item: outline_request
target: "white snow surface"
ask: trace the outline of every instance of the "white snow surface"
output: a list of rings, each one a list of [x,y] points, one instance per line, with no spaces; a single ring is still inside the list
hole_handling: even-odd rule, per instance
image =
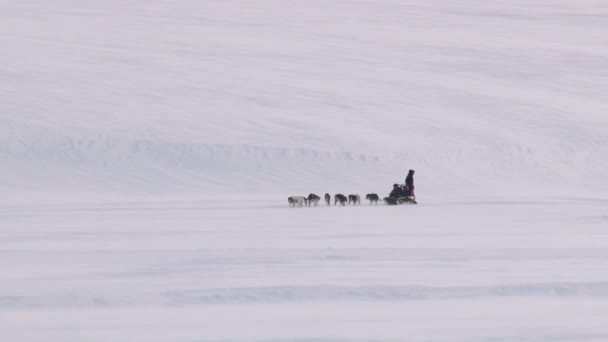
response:
[[[461,341],[608,341],[608,224],[607,199],[585,198],[562,200],[547,198],[428,200],[419,206],[326,207],[291,209],[271,198],[254,202],[236,198],[227,200],[116,202],[0,206],[0,265],[4,273],[0,287],[0,334],[6,341]]]
[[[429,1],[387,0],[128,0],[0,1],[0,268],[0,340],[13,341],[608,341],[608,2],[595,0]],[[414,168],[419,206],[368,206],[287,208],[288,195],[377,192],[381,197]]]
[[[564,193],[583,188],[608,188],[604,180],[608,153],[608,7],[603,1],[510,1],[504,5],[473,1],[203,1],[187,0],[165,1],[58,1],[20,0],[1,4],[0,103],[0,188],[46,194],[50,191],[141,194],[173,194],[234,191],[309,191],[312,187],[369,186],[384,191],[410,168],[418,170],[418,184],[427,193],[503,192],[540,194],[557,189]]]

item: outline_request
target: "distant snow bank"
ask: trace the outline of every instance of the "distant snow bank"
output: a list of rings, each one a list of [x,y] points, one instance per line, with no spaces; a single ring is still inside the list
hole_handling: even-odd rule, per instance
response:
[[[352,191],[386,192],[392,183],[401,182],[409,168],[417,169],[417,187],[423,194],[584,193],[608,193],[605,173],[608,168],[608,81],[607,8],[590,4],[549,1],[482,4],[447,1],[430,4],[406,3],[399,1],[286,3],[282,1],[250,2],[129,2],[110,1],[90,3],[66,0],[49,4],[23,0],[3,6],[0,16],[3,27],[3,51],[0,56],[0,188],[5,195],[76,193],[121,194],[278,193]]]
[[[73,140],[66,138],[48,142],[6,144],[0,147],[6,153],[4,166],[0,173],[4,189],[22,190],[34,193],[40,190],[75,190],[110,194],[131,193],[140,195],[155,194],[244,192],[288,193],[295,192],[386,192],[394,182],[402,183],[408,168],[417,169],[417,186],[421,193],[428,195],[449,194],[485,195],[494,193],[509,194],[537,194],[541,192],[564,193],[575,190],[575,185],[584,191],[597,179],[599,191],[606,186],[600,181],[601,171],[608,169],[604,160],[593,159],[600,152],[574,153],[569,157],[556,154],[544,160],[534,149],[516,145],[496,149],[480,147],[463,150],[456,149],[429,151],[421,155],[404,152],[361,152],[326,150],[302,147],[296,148],[237,145],[171,143],[147,140]]]

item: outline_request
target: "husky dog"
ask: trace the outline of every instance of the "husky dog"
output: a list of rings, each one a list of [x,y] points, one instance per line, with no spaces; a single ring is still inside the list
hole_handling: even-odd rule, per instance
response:
[[[335,201],[334,205],[338,205],[337,204],[339,201],[342,206],[346,205],[347,199],[343,194],[336,194],[334,197]]]
[[[309,205],[314,204],[314,206],[317,206],[319,201],[320,201],[320,197],[317,195],[313,193],[312,193],[308,195],[307,202],[308,206],[311,206]]]
[[[348,196],[348,204],[350,205],[352,203],[354,205],[360,204],[361,200],[360,201],[360,196],[357,194],[351,194],[349,195]]]
[[[288,198],[288,202],[291,207],[295,207],[296,205],[300,207],[302,207],[307,204],[307,198],[302,196],[293,196]]]
[[[370,205],[372,204],[376,204],[376,206],[379,199],[379,196],[375,193],[371,193],[366,195],[366,199],[370,201]]]
[[[327,205],[330,205],[331,198],[330,194],[326,193],[324,196],[325,201]]]

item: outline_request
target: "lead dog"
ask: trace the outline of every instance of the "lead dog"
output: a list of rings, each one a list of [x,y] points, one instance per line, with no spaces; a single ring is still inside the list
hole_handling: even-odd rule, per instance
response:
[[[376,204],[376,206],[379,199],[379,197],[378,195],[374,193],[371,193],[366,195],[366,199],[370,201],[370,205],[372,204]]]
[[[334,205],[336,205],[339,201],[342,206],[346,205],[347,199],[343,194],[336,194],[334,197],[335,201]]]
[[[307,198],[303,196],[291,196],[293,197],[288,197],[288,202],[291,207],[295,207],[296,205],[300,207],[302,207],[307,204]]]
[[[330,205],[331,198],[330,194],[326,193],[324,196],[325,201],[327,205]]]
[[[352,203],[354,205],[360,204],[361,200],[360,201],[360,196],[357,194],[351,194],[349,195],[348,196],[348,204],[350,205]]]
[[[311,206],[309,205],[314,204],[314,206],[318,206],[318,202],[320,201],[320,197],[317,195],[313,193],[312,193],[308,195],[307,202],[308,206]]]

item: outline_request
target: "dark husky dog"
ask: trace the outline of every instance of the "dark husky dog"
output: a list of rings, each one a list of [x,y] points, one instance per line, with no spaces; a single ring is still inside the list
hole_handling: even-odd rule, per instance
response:
[[[348,204],[350,205],[352,203],[354,205],[360,204],[361,200],[360,201],[360,196],[357,194],[351,194],[349,195],[348,196]]]
[[[307,198],[302,196],[290,196],[292,197],[288,197],[288,204],[292,207],[298,206],[301,207],[307,204]]]
[[[317,195],[313,193],[312,193],[308,195],[307,200],[307,205],[309,206],[312,204],[314,204],[314,206],[317,206],[320,199],[321,198]]]
[[[324,196],[325,201],[327,205],[330,205],[331,198],[330,194],[326,193]]]
[[[335,201],[334,205],[336,205],[339,201],[342,206],[346,205],[347,201],[347,197],[342,194],[336,194],[334,197]]]
[[[370,205],[372,204],[376,204],[376,206],[379,199],[379,196],[375,193],[371,193],[366,195],[366,199],[370,201]]]

